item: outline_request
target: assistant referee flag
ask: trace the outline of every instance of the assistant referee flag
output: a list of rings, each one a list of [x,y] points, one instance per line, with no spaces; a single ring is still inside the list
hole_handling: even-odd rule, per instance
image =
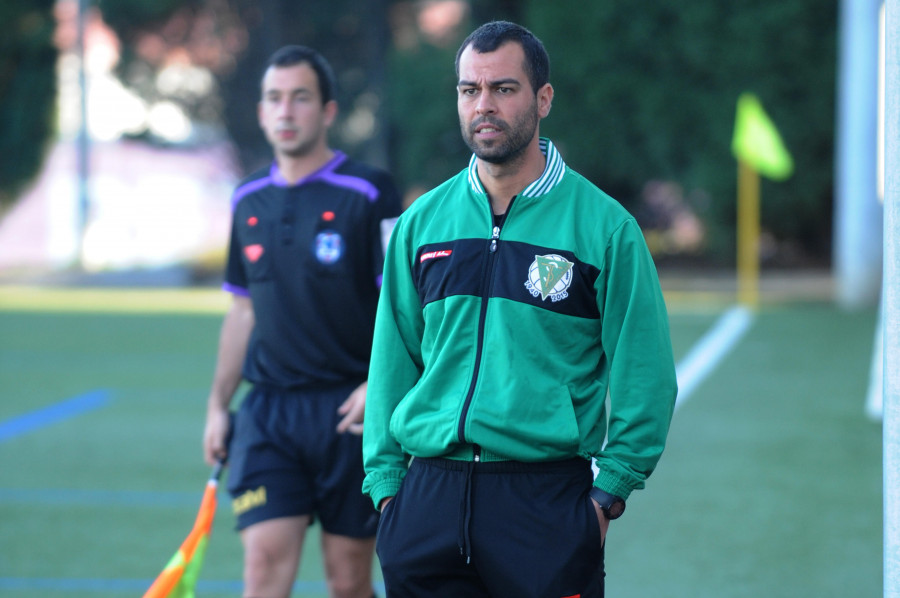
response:
[[[220,463],[215,466],[211,476],[206,485],[197,517],[190,533],[142,598],[194,598],[196,585],[209,539],[217,504],[216,494],[218,482],[224,464]]]

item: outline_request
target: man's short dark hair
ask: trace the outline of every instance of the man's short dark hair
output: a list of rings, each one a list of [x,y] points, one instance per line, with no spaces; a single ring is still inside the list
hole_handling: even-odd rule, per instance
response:
[[[275,52],[270,58],[263,73],[272,67],[283,68],[307,63],[316,73],[323,105],[335,98],[336,83],[334,73],[328,61],[319,53],[315,50],[306,46],[298,45],[287,45]]]
[[[494,21],[482,25],[468,36],[463,42],[456,55],[455,65],[457,80],[459,76],[460,58],[464,50],[471,45],[472,49],[479,53],[493,52],[506,42],[516,42],[522,46],[525,56],[524,69],[535,93],[549,81],[550,70],[549,57],[541,41],[527,29],[517,24],[506,21]]]

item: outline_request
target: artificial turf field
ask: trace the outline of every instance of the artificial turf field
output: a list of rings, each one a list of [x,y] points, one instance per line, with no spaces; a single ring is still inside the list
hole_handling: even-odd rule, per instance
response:
[[[876,319],[876,311],[844,312],[825,301],[763,303],[746,332],[677,408],[665,454],[645,490],[633,493],[625,517],[612,525],[607,547],[607,596],[614,598],[866,597],[882,595],[882,530],[881,425],[866,418],[864,408]],[[215,290],[55,290],[0,287],[0,598],[132,598],[141,596],[191,528],[209,469],[202,463],[200,446],[206,398],[225,298]],[[221,598],[240,596],[241,552],[226,494],[220,491],[220,506],[197,592],[198,597]],[[726,311],[727,301],[667,295],[676,362],[683,360]],[[294,597],[326,597],[315,528],[307,544]]]

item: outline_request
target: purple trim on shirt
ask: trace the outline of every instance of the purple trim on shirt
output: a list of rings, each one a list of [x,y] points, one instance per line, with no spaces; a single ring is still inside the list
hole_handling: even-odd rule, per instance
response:
[[[239,286],[226,282],[222,284],[222,289],[235,295],[246,297],[250,296],[249,290]]]
[[[278,167],[277,162],[273,162],[270,169],[270,178],[273,185],[284,187],[299,186],[319,178],[322,178],[336,168],[348,158],[343,152],[336,150],[332,159],[317,170],[302,178],[292,185],[287,180],[283,175]]]
[[[321,179],[336,186],[348,188],[366,196],[369,202],[373,202],[377,200],[379,195],[379,191],[376,186],[367,180],[362,178],[349,175],[342,175],[331,172],[322,174]]]
[[[273,177],[271,174],[269,177],[265,177],[251,181],[244,185],[236,189],[232,196],[231,207],[233,212],[241,199],[245,196],[269,185],[274,183]]]
[[[340,150],[336,150],[332,159],[318,170],[299,180],[293,185],[289,184],[278,167],[277,162],[272,163],[268,177],[264,177],[251,182],[236,190],[232,200],[232,210],[236,206],[239,200],[247,194],[260,189],[270,184],[281,187],[299,186],[316,180],[320,180],[333,185],[351,189],[367,197],[368,201],[373,202],[377,200],[380,194],[378,188],[368,180],[355,176],[338,174],[334,172],[341,164],[347,160],[347,156]]]
[[[382,287],[383,277],[382,275],[378,275],[376,278],[376,287],[380,289]]]
[[[317,171],[309,175],[306,180],[323,177],[337,168],[342,163],[347,160],[347,156],[340,150],[335,150],[333,158],[321,168]]]
[[[284,177],[280,171],[278,167],[277,162],[273,162],[270,167],[270,173],[268,177],[273,185],[281,187],[286,187],[290,186],[288,182]]]

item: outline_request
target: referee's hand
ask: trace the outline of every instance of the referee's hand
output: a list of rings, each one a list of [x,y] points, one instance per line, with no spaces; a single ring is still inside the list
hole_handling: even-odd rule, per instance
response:
[[[204,459],[208,465],[213,465],[218,461],[224,461],[227,457],[227,448],[226,443],[230,430],[230,423],[229,412],[227,408],[209,408],[204,431],[203,444]]]
[[[360,386],[357,387],[341,405],[338,410],[338,414],[342,417],[336,428],[338,433],[350,432],[351,434],[361,435],[363,431],[363,420],[366,397],[367,383],[363,382]]]

